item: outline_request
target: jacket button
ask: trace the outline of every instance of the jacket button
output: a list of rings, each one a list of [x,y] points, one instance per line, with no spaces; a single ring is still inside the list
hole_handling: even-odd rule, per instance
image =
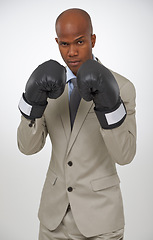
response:
[[[73,188],[72,187],[68,187],[68,189],[66,189],[70,192],[74,191],[73,190]]]
[[[70,166],[74,165],[73,164],[72,161],[69,161],[68,164]]]
[[[35,120],[31,120],[29,124],[29,127],[32,127],[35,122]]]

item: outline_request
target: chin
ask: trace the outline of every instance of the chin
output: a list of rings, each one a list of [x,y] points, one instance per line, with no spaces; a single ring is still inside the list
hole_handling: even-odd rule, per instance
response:
[[[72,71],[74,75],[77,75],[78,70],[80,66],[76,68],[74,67],[69,67],[71,71]]]

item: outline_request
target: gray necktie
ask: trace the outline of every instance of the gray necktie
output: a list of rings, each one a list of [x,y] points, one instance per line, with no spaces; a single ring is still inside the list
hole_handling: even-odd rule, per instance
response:
[[[78,90],[77,83],[77,79],[75,78],[73,79],[71,79],[71,81],[73,84],[73,89],[70,96],[69,109],[70,107],[70,115],[71,129],[72,131],[74,121],[75,119],[78,108],[81,98],[81,97]]]

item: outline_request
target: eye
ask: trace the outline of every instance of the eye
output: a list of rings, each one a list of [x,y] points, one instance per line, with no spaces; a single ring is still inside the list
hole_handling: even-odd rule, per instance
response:
[[[79,46],[80,45],[81,45],[85,42],[82,40],[80,40],[77,42]]]
[[[61,42],[60,45],[64,47],[69,45],[67,44],[69,43],[64,42]]]

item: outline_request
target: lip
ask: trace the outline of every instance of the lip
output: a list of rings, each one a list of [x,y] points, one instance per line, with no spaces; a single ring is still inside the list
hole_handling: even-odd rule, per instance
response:
[[[78,60],[72,60],[68,61],[68,63],[69,65],[74,67],[79,65],[80,63],[80,61]]]

